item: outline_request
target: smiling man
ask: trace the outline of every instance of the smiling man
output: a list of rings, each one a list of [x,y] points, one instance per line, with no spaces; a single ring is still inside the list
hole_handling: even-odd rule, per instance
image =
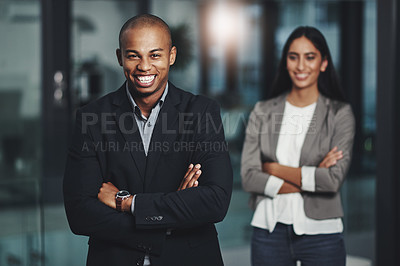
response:
[[[141,109],[147,109],[153,104],[160,99],[167,85],[169,68],[174,64],[176,56],[176,47],[173,47],[169,28],[163,21],[159,21],[152,17],[142,16],[141,19],[137,18],[133,18],[125,23],[119,35],[120,48],[116,51],[119,64],[123,67],[129,90],[134,98],[138,100],[138,104]]]
[[[168,81],[169,67],[174,64],[177,53],[176,47],[172,46],[170,30],[164,21],[154,15],[141,15],[132,18],[125,23],[120,32],[117,58],[127,81],[117,90],[78,110],[74,135],[69,151],[64,179],[64,197],[67,216],[72,231],[76,234],[89,236],[89,247],[87,265],[106,266],[120,265],[183,266],[223,265],[216,230],[214,224],[224,218],[229,205],[232,187],[232,170],[226,144],[218,105],[212,100],[180,90]]]

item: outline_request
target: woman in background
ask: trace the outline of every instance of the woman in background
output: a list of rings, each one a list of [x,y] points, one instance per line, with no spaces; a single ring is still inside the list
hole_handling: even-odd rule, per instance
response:
[[[251,223],[253,230],[251,249],[252,266],[277,266],[296,265],[296,261],[301,261],[302,266],[336,266],[345,265],[346,255],[343,237],[342,209],[340,195],[340,189],[350,165],[355,126],[355,121],[350,105],[344,101],[326,40],[319,30],[312,27],[298,27],[290,35],[284,46],[278,72],[271,90],[271,99],[257,103],[250,115],[242,154],[241,171],[243,188],[251,193],[250,206],[255,210]]]

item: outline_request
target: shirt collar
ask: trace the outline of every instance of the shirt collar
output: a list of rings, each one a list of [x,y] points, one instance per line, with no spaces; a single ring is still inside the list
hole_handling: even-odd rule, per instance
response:
[[[126,81],[126,92],[129,100],[132,105],[134,112],[137,109],[141,110],[140,109],[134,100],[128,88],[128,84]],[[166,96],[168,92],[168,88],[169,86],[168,81],[165,88],[165,89],[157,104],[155,105],[159,104],[161,108],[165,100]],[[154,107],[153,108],[154,110]]]

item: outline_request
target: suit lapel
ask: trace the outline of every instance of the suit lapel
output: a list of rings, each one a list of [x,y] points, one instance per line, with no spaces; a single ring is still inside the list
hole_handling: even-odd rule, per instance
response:
[[[118,126],[125,140],[124,147],[124,152],[129,151],[140,174],[140,178],[144,181],[145,173],[146,161],[146,157],[144,152],[143,145],[139,130],[136,123],[133,112],[132,107],[126,94],[125,83],[116,93],[113,103],[116,108],[115,112],[116,114],[115,118]]]
[[[329,99],[320,94],[318,98],[316,107],[313,116],[313,118],[308,129],[302,148],[300,158],[300,166],[306,165],[309,155],[314,146],[315,148],[317,138],[325,120],[327,114],[329,102]]]
[[[157,120],[152,136],[149,150],[147,158],[147,163],[145,175],[145,187],[149,186],[157,169],[158,162],[163,151],[163,147],[168,147],[170,150],[173,146],[173,142],[176,138],[179,129],[177,121],[178,121],[179,112],[176,107],[180,102],[177,89],[169,82],[169,90],[165,100],[158,116]]]

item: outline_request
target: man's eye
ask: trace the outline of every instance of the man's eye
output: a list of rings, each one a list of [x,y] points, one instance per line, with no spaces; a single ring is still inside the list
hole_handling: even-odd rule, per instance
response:
[[[159,54],[152,54],[151,57],[154,58],[158,58],[162,56]]]
[[[313,56],[308,56],[305,58],[309,61],[311,61],[315,59],[315,57]]]
[[[134,54],[130,54],[126,57],[133,59],[138,58],[138,56]]]

